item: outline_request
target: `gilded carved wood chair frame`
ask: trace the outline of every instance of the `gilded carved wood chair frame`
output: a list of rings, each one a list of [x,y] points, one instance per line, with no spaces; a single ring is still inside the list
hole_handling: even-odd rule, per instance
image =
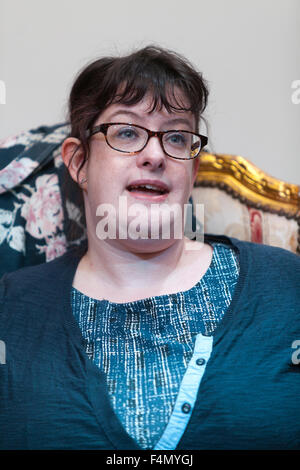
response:
[[[200,157],[200,164],[195,184],[195,187],[216,187],[225,191],[233,197],[238,199],[242,203],[254,208],[270,213],[286,217],[288,219],[294,219],[298,225],[297,253],[300,253],[300,186],[295,184],[290,184],[270,176],[243,157],[223,154],[212,154],[203,152]]]

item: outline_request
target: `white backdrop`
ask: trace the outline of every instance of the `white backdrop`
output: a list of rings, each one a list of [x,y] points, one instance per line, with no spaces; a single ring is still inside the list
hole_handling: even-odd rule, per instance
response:
[[[65,120],[67,96],[76,72],[89,61],[105,54],[129,52],[133,48],[153,43],[173,49],[183,54],[202,71],[210,86],[210,101],[206,116],[210,124],[210,147],[212,151],[242,155],[272,175],[296,183],[300,184],[300,103],[296,104],[300,99],[292,101],[292,83],[300,79],[300,0],[113,0],[109,1],[97,0],[47,0],[0,0],[0,84],[5,84],[6,94],[6,104],[0,104],[0,139],[23,130],[45,124],[51,125]]]

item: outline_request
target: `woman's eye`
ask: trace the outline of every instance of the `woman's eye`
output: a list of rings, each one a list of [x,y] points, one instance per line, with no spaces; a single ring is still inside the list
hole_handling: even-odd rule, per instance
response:
[[[123,128],[125,129],[120,129],[117,134],[118,139],[119,138],[126,139],[133,139],[138,137],[138,136],[137,132],[133,129],[127,128]]]
[[[172,133],[167,136],[167,139],[168,143],[175,145],[186,146],[187,139],[186,138],[184,134],[180,133]]]

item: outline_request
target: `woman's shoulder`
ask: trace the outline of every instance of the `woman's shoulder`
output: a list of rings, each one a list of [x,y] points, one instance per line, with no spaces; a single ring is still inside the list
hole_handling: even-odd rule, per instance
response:
[[[261,283],[265,285],[273,283],[275,285],[281,284],[282,286],[286,283],[295,287],[299,292],[300,278],[300,256],[294,253],[279,247],[256,243],[247,241],[243,241],[235,238],[221,235],[207,235],[204,239],[208,242],[220,243],[226,246],[233,248],[237,253],[242,275],[248,278],[254,282]]]
[[[77,264],[84,253],[84,248],[81,246],[72,248],[61,256],[51,261],[32,266],[23,267],[15,271],[4,274],[0,280],[0,299],[11,299],[13,300],[22,297],[26,299],[29,295],[33,297],[35,293],[48,290],[55,291],[55,286],[66,280],[68,277],[72,278],[73,272],[75,272]]]
[[[255,255],[259,258],[265,258],[267,254],[273,259],[285,259],[292,263],[300,266],[300,256],[292,252],[287,250],[280,247],[246,241],[224,235],[206,234],[204,240],[208,242],[219,243],[229,247],[231,247],[244,254],[249,253],[247,254]]]
[[[274,246],[239,240],[234,238],[230,238],[233,245],[242,253],[246,253],[251,256],[254,262],[256,261],[258,265],[263,262],[264,266],[275,267],[280,267],[282,262],[286,266],[292,266],[296,268],[300,269],[300,256],[290,251],[283,248]]]

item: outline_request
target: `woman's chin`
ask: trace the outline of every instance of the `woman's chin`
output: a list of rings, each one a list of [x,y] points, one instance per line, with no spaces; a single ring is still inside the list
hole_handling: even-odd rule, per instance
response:
[[[116,242],[121,245],[128,250],[132,252],[139,253],[153,253],[162,251],[170,247],[175,243],[179,243],[177,242],[181,240],[171,238],[165,239],[155,239],[151,238],[145,239],[141,238],[135,239],[129,237],[126,239],[117,239]]]

